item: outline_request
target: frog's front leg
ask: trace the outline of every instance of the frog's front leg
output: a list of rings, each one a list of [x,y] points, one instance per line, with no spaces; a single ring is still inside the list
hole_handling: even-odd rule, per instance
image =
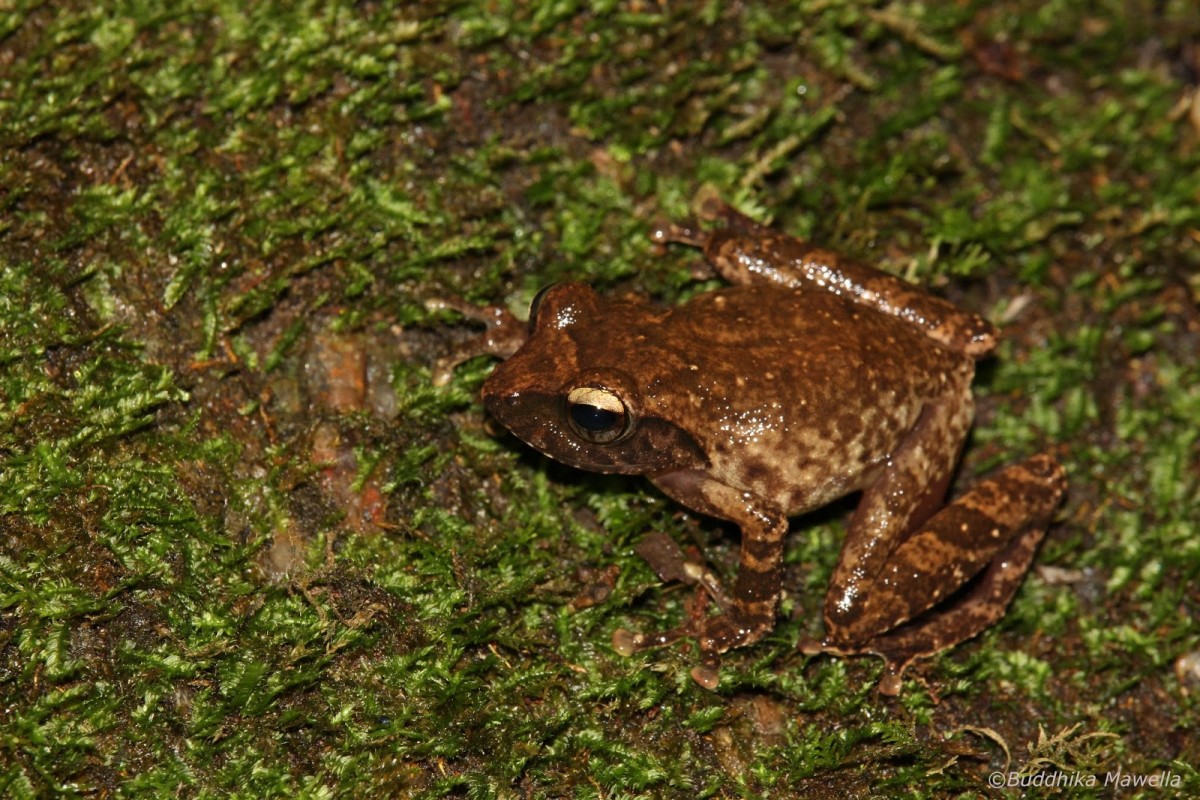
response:
[[[704,619],[696,631],[691,624],[657,634],[630,634],[622,630],[614,634],[614,648],[626,656],[637,650],[664,645],[686,636],[696,636],[701,652],[701,664],[692,670],[693,679],[707,688],[716,688],[721,653],[759,640],[773,628],[780,595],[783,542],[787,532],[787,517],[777,505],[753,493],[729,486],[714,479],[701,470],[681,470],[651,477],[652,481],[666,494],[692,509],[739,525],[743,533],[739,569],[733,591],[725,602],[726,609],[718,615]]]
[[[903,527],[885,524],[897,497],[912,496],[918,506],[930,504],[945,488],[941,478],[923,492],[915,491],[911,470],[892,471],[867,491],[854,518],[826,601],[826,642],[805,642],[800,649],[809,654],[822,651],[844,654],[872,653],[884,657],[887,671],[879,687],[883,694],[897,694],[905,668],[916,658],[932,655],[980,633],[1000,618],[1016,592],[1066,488],[1064,471],[1051,456],[1042,454],[1000,471],[927,519],[918,508]],[[893,462],[909,462],[919,449],[910,438]],[[976,585],[944,607],[937,606],[982,572]]]
[[[452,310],[470,319],[485,324],[485,329],[482,334],[459,345],[448,354],[437,361],[433,368],[432,383],[438,387],[450,382],[455,367],[469,359],[479,355],[493,355],[503,360],[509,358],[524,344],[528,337],[528,325],[518,319],[505,309],[495,306],[478,307],[456,299],[439,298],[426,301],[426,308],[431,311]]]

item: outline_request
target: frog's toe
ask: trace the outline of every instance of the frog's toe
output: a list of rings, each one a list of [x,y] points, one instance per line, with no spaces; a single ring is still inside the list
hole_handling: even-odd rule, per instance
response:
[[[705,664],[694,666],[690,672],[691,676],[696,683],[707,690],[713,691],[719,686],[719,668]]]
[[[667,646],[682,638],[691,635],[691,631],[685,627],[681,627],[650,634],[633,632],[622,628],[615,630],[612,636],[612,647],[618,654],[627,657],[640,651]]]
[[[449,358],[443,358],[436,361],[431,368],[431,384],[436,387],[442,387],[447,385],[451,382],[456,364]]]
[[[624,657],[630,657],[639,649],[637,642],[639,635],[622,628],[613,632],[612,639],[612,646],[615,652]]]
[[[823,641],[811,638],[805,638],[798,643],[797,648],[804,656],[813,656],[825,654],[841,657],[847,657],[871,654],[881,657],[885,662],[885,669],[878,686],[879,693],[888,696],[897,696],[901,690],[904,672],[920,655],[909,652],[901,652],[881,651],[877,646],[869,645],[860,647],[837,645],[827,640]]]
[[[884,675],[881,679],[877,688],[880,694],[891,697],[897,696],[901,691],[903,679],[903,671],[907,665],[903,665],[896,667],[890,662],[886,666]]]
[[[650,237],[653,243],[660,248],[664,248],[669,243],[678,243],[702,248],[708,239],[708,234],[691,222],[673,223],[661,219],[654,226],[651,231]]]
[[[809,637],[800,640],[797,647],[803,655],[810,656],[825,654],[841,657],[854,656],[874,651],[852,644],[838,643],[830,639],[820,640]]]
[[[878,648],[871,647],[864,649],[864,652],[879,656],[885,661],[884,672],[877,687],[877,691],[884,696],[894,697],[900,694],[905,672],[914,662],[925,654],[904,651],[898,652],[892,652],[882,651]]]
[[[828,651],[826,644],[816,639],[810,638],[805,638],[800,640],[797,647],[804,656],[814,656],[822,654]]]

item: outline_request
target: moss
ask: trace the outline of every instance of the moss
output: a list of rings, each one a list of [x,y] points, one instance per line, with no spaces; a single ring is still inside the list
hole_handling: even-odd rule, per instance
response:
[[[1196,651],[1200,463],[1196,229],[1200,225],[1193,41],[1200,25],[1191,4],[758,2],[160,4],[14,3],[0,24],[0,426],[0,795],[745,797],[848,794],[983,795],[990,770],[1027,770],[1175,772],[1179,797],[1199,792],[1196,687],[1181,658]],[[1034,451],[1052,449],[1069,468],[1072,492],[1009,615],[981,637],[919,667],[896,702],[875,695],[876,660],[803,659],[794,642],[815,633],[849,502],[796,522],[786,558],[789,592],[776,630],[759,645],[728,655],[717,693],[693,685],[688,647],[620,659],[607,646],[616,627],[654,628],[683,619],[685,592],[662,585],[632,549],[646,530],[666,530],[725,571],[735,562],[735,537],[723,526],[687,515],[638,480],[585,475],[548,463],[486,425],[474,394],[490,365],[475,359],[444,389],[429,385],[430,366],[466,329],[423,301],[451,295],[523,310],[542,284],[572,278],[673,303],[715,284],[694,277],[694,252],[653,253],[645,232],[656,217],[682,218],[705,183],[751,214],[927,285],[1002,324],[1005,343],[978,376],[979,416],[958,484]]]

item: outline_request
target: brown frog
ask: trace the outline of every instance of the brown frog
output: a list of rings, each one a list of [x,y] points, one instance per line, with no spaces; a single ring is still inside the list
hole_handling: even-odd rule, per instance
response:
[[[1000,618],[1016,590],[1066,489],[1064,471],[1049,454],[1036,455],[986,478],[947,506],[943,502],[973,415],[973,362],[993,350],[997,334],[988,322],[887,274],[761,226],[721,203],[709,203],[705,215],[725,222],[712,232],[672,224],[654,231],[655,240],[699,246],[715,270],[732,284],[665,311],[637,298],[605,299],[578,282],[550,285],[534,299],[526,326],[503,310],[456,308],[488,323],[488,333],[440,362],[434,380],[445,383],[454,364],[483,351],[505,358],[485,382],[481,393],[488,411],[514,434],[553,459],[590,471],[646,475],[661,491],[693,510],[735,523],[742,529],[740,567],[732,593],[696,564],[681,570],[716,602],[720,612],[656,634],[615,633],[613,646],[624,655],[693,635],[699,642],[701,664],[691,672],[699,684],[715,688],[721,652],[758,641],[774,627],[781,590],[782,559],[788,520],[855,491],[862,491],[825,599],[825,640],[802,642],[804,653],[878,654],[887,662],[879,691],[896,695],[907,665],[974,636]]]

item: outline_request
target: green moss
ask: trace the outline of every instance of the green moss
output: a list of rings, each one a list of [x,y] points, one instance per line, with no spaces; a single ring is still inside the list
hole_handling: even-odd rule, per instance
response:
[[[1062,769],[1174,770],[1180,797],[1199,792],[1196,687],[1176,660],[1197,650],[1200,374],[1195,357],[1199,157],[1185,49],[1200,30],[1192,4],[1049,3],[705,2],[165,4],[14,3],[0,19],[0,145],[0,761],[0,795],[745,797],[850,794],[977,795],[1006,756],[993,738],[959,736],[987,728],[1007,744],[1015,769],[1034,769],[1046,751]],[[874,694],[878,659],[802,658],[794,642],[819,633],[822,598],[851,503],[796,522],[786,558],[789,590],[776,631],[756,646],[727,655],[719,692],[703,692],[689,676],[695,653],[683,647],[621,659],[608,646],[615,628],[655,629],[684,619],[686,592],[662,584],[632,550],[646,530],[665,530],[728,571],[737,541],[724,526],[688,515],[639,480],[585,475],[549,463],[486,427],[475,396],[489,363],[464,364],[449,387],[430,386],[430,366],[467,327],[423,302],[452,295],[521,312],[543,284],[572,278],[673,303],[716,284],[695,278],[696,252],[654,253],[645,234],[655,217],[683,218],[704,183],[759,218],[919,281],[1002,324],[1005,342],[978,376],[979,418],[957,485],[1029,453],[1052,449],[1068,468],[1072,493],[1007,617],[979,638],[917,668],[898,702]]]

